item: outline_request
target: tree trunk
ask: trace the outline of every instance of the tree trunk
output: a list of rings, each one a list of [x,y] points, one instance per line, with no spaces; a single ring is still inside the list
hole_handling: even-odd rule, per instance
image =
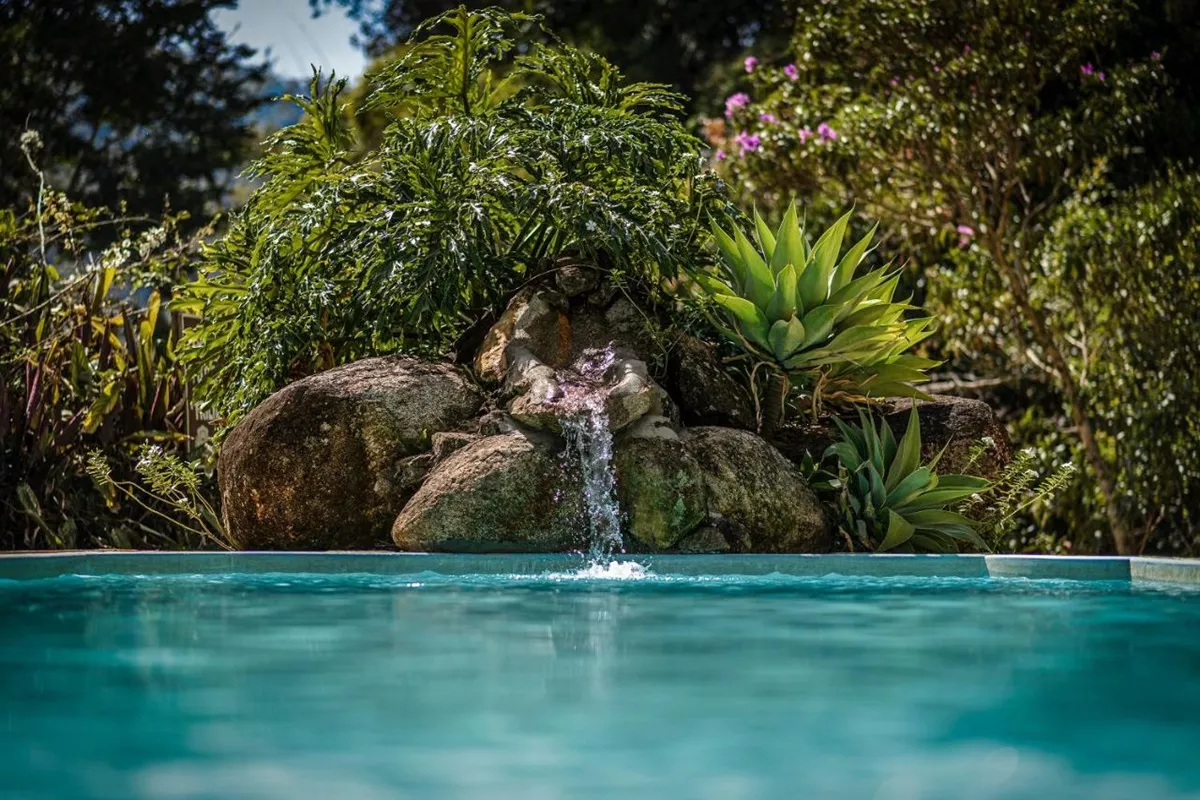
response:
[[[771,439],[782,421],[786,406],[786,399],[790,390],[790,382],[787,374],[776,370],[771,370],[761,411],[760,432],[762,438]]]
[[[991,252],[1028,324],[1032,328],[1034,339],[1045,353],[1051,367],[1058,377],[1060,386],[1066,398],[1071,418],[1077,430],[1087,460],[1103,496],[1106,513],[1118,554],[1131,555],[1133,542],[1117,507],[1115,484],[1107,463],[1101,453],[1077,384],[1066,359],[1046,321],[1031,304],[1023,270],[1006,259],[999,243],[993,239],[991,243]]]

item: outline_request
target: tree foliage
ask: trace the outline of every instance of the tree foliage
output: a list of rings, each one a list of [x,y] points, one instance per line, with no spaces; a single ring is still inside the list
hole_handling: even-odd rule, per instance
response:
[[[1179,150],[1168,141],[1175,131],[1192,129],[1195,113],[1185,101],[1195,89],[1174,79],[1167,67],[1193,58],[1147,41],[1145,32],[1162,29],[1147,22],[1175,12],[1119,0],[1046,4],[998,0],[952,2],[840,0],[815,7],[799,19],[791,63],[764,65],[751,74],[751,91],[727,100],[728,120],[709,126],[709,139],[723,151],[725,168],[754,198],[783,203],[792,191],[853,199],[864,213],[881,219],[885,240],[900,241],[929,266],[926,304],[941,320],[950,352],[1051,386],[1077,438],[1087,475],[1100,493],[1108,536],[1123,553],[1136,548],[1127,501],[1116,474],[1120,460],[1105,443],[1101,413],[1073,363],[1076,347],[1072,323],[1050,312],[1070,297],[1064,284],[1048,280],[1038,256],[1066,231],[1057,221],[1080,181],[1101,158],[1126,182],[1142,180],[1157,167],[1147,155],[1162,157]],[[1173,41],[1184,41],[1196,24],[1183,17]]]
[[[638,282],[651,296],[661,280],[707,258],[703,226],[730,213],[721,182],[704,167],[700,143],[675,120],[681,98],[660,85],[626,82],[606,60],[560,43],[544,32],[532,41],[523,34],[537,19],[493,10],[468,13],[460,9],[418,26],[404,54],[378,75],[368,105],[389,110],[392,120],[377,151],[359,159],[341,99],[345,81],[313,82],[312,98],[292,98],[306,109],[306,119],[272,137],[269,153],[252,167],[264,183],[207,254],[202,277],[177,305],[204,317],[183,344],[201,397],[232,420],[293,377],[356,358],[383,352],[446,353],[470,326],[498,309],[508,293],[567,258],[603,270],[614,279]]]
[[[752,45],[760,52],[782,49],[788,39],[790,12],[787,0],[767,0],[751,4],[729,0],[715,0],[699,3],[686,0],[605,0],[601,3],[590,0],[474,0],[465,5],[476,9],[492,6],[541,15],[547,26],[573,45],[605,56],[633,80],[665,83],[683,94],[687,104],[696,95],[701,106],[706,102],[701,90],[719,74],[718,69]],[[362,25],[360,40],[374,56],[384,56],[406,39],[421,21],[459,6],[459,0],[386,0],[380,4],[361,0],[310,0],[310,5],[318,12],[331,5],[341,6]]]
[[[246,115],[259,106],[266,65],[252,63],[252,49],[231,45],[210,19],[212,10],[233,4],[231,0],[158,0],[148,3],[102,0],[57,3],[40,0],[8,0],[0,4],[0,47],[6,75],[0,86],[0,207],[23,209],[32,195],[18,139],[25,128],[38,131],[45,146],[41,158],[50,185],[89,207],[120,209],[132,214],[161,215],[166,200],[173,211],[189,211],[196,220],[212,213],[239,169],[251,143]]]
[[[39,187],[38,176],[26,166],[38,199],[22,212],[0,210],[0,375],[0,549],[31,549],[87,547],[200,547],[206,539],[191,528],[171,501],[119,495],[115,485],[97,486],[89,473],[89,450],[109,464],[109,476],[126,487],[139,483],[138,471],[164,459],[190,473],[197,492],[204,491],[203,479],[174,455],[186,453],[184,380],[174,356],[175,333],[164,307],[171,287],[181,280],[197,250],[197,238],[180,236],[177,216],[150,223],[133,223],[105,210],[85,207],[59,192]],[[107,229],[114,243],[98,253],[88,244],[97,229]],[[20,139],[31,165],[36,165],[38,137],[30,132]],[[142,459],[143,446],[157,445],[160,459]]]

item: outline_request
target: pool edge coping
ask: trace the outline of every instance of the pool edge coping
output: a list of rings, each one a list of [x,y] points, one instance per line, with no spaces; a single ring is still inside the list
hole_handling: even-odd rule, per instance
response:
[[[148,575],[299,572],[335,574],[355,573],[408,574],[431,571],[446,574],[532,574],[579,569],[580,557],[572,554],[455,554],[343,551],[315,552],[272,551],[215,552],[113,551],[0,553],[0,580],[31,580],[69,575]],[[878,577],[1003,577],[1007,578],[1128,581],[1133,584],[1168,583],[1200,586],[1200,559],[1109,556],[823,554],[758,554],[670,555],[618,555],[615,560],[635,560],[660,573],[699,575],[757,575],[777,573],[814,577],[831,574]]]

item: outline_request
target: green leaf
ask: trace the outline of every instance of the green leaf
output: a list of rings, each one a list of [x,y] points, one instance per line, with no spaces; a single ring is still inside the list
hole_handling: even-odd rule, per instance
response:
[[[928,530],[915,532],[910,541],[916,551],[940,554],[952,554],[959,551],[951,538],[940,533]]]
[[[805,330],[803,325],[796,317],[785,320],[779,320],[774,323],[770,331],[771,350],[777,361],[782,362],[786,359],[800,347],[805,335]]]
[[[770,327],[764,314],[755,304],[744,298],[727,295],[718,295],[713,299],[728,311],[741,333],[753,342],[764,348],[770,349],[769,336]]]
[[[828,338],[833,329],[838,309],[829,305],[823,305],[815,308],[807,313],[803,318],[804,327],[806,334],[803,346],[808,347],[822,342]]]
[[[767,316],[769,320],[788,320],[795,314],[796,285],[797,278],[795,268],[792,264],[788,264],[778,273],[775,291],[770,305],[767,310]]]
[[[941,533],[952,538],[967,541],[986,549],[986,545],[975,530],[973,522],[960,514],[954,512],[942,510],[923,510],[911,512],[905,515],[909,522],[919,529],[927,529]]]
[[[927,467],[920,467],[903,477],[889,492],[887,496],[887,503],[889,507],[899,509],[906,506],[907,502],[930,490],[937,486],[937,476]]]
[[[848,328],[864,325],[890,325],[897,322],[904,312],[904,307],[897,304],[892,304],[876,300],[870,300],[862,303],[852,312],[841,319],[842,325]]]
[[[836,415],[831,418],[842,435],[844,441],[851,443],[859,453],[864,460],[867,456],[864,436],[861,428],[846,423]]]
[[[832,292],[828,300],[828,304],[841,306],[843,313],[843,317],[857,309],[860,301],[865,297],[867,293],[877,288],[887,277],[886,268],[881,268],[853,280]]]
[[[836,457],[839,463],[847,469],[851,471],[857,470],[862,463],[862,458],[854,444],[849,441],[843,441],[832,444],[828,447],[822,457],[827,458],[832,455]]]
[[[836,267],[831,284],[831,290],[835,293],[852,282],[855,270],[865,256],[878,227],[877,222],[867,234],[848,250]]]
[[[881,427],[881,438],[883,446],[883,459],[885,464],[891,464],[894,460],[897,449],[897,443],[894,434],[889,424],[883,424]]]
[[[862,425],[868,460],[881,480],[881,486],[886,490],[886,485],[882,484],[882,480],[886,467],[883,457],[882,443],[872,420],[869,420],[860,410],[860,418],[864,421]],[[882,492],[877,506],[882,507],[886,500],[886,492]],[[874,485],[871,490],[874,491]]]
[[[746,285],[746,270],[736,241],[713,222],[711,227],[716,242],[731,276],[738,284],[739,290]]]
[[[741,258],[746,270],[746,281],[744,290],[742,294],[755,304],[759,309],[765,312],[774,293],[775,287],[774,275],[761,256],[741,231],[737,230],[735,236]]]
[[[887,514],[888,518],[888,525],[886,535],[877,548],[877,552],[885,552],[905,543],[912,537],[916,528],[895,511],[888,510]]]
[[[891,462],[887,475],[886,486],[890,493],[904,478],[912,473],[919,466],[921,443],[919,418],[915,406],[911,410],[907,429],[898,445],[895,459]]]
[[[776,240],[776,246],[772,260],[772,267],[777,272],[789,263],[794,266],[798,277],[802,277],[804,271],[806,267],[803,238],[799,225],[795,203],[791,202],[785,214],[778,229]]]
[[[776,247],[776,240],[770,229],[756,209],[753,214],[755,226],[756,234],[764,255],[767,260],[772,262],[773,267],[773,257]]]
[[[826,300],[830,293],[830,283],[847,225],[852,212],[847,212],[819,237],[810,254],[807,266],[800,278],[799,288],[804,309],[812,308]]]

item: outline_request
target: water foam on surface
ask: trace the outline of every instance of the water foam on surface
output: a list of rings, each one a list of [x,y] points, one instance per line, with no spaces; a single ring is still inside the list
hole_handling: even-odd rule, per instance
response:
[[[592,562],[580,570],[564,573],[549,573],[545,576],[552,580],[605,580],[628,581],[643,580],[656,577],[655,573],[645,566],[633,561],[614,561],[605,562]]]

